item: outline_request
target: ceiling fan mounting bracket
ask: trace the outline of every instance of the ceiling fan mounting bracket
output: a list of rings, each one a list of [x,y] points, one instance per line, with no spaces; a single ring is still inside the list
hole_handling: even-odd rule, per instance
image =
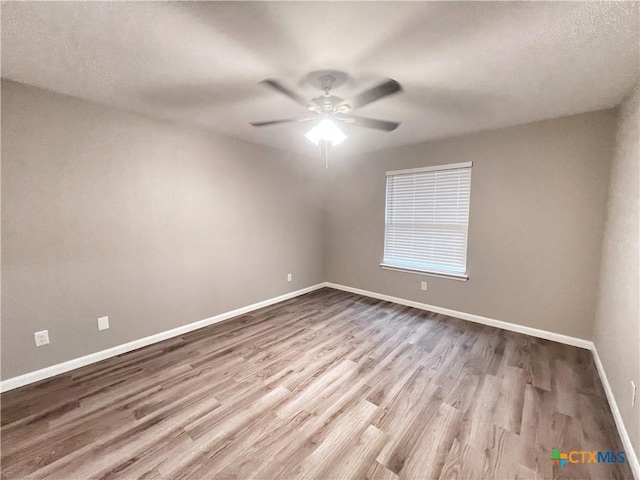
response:
[[[329,95],[329,92],[333,87],[336,78],[331,75],[323,75],[320,79],[322,82],[325,95]]]
[[[349,78],[347,73],[336,70],[319,70],[309,73],[305,78],[306,82],[314,87],[327,93],[330,89],[336,88],[344,84]]]

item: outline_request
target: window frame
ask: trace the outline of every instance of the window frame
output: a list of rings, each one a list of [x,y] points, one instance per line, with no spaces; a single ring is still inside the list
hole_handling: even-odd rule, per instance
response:
[[[468,270],[468,244],[469,222],[470,218],[467,219],[467,234],[465,248],[465,273],[449,273],[439,272],[427,269],[414,268],[386,263],[384,261],[386,251],[387,241],[388,190],[388,180],[390,176],[406,174],[469,168],[471,170],[474,162],[462,162],[457,163],[416,168],[388,171],[385,174],[385,201],[384,205],[385,211],[383,251],[382,260],[379,266],[383,269],[450,279],[461,281],[466,281],[469,279]],[[470,204],[471,200],[471,192],[469,189],[469,217],[471,208]]]

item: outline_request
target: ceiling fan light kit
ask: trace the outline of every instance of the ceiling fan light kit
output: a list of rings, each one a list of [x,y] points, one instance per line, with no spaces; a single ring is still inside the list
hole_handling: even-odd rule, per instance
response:
[[[369,128],[389,132],[395,130],[401,123],[352,115],[353,111],[383,98],[402,91],[401,85],[393,79],[388,79],[346,101],[330,93],[332,89],[344,84],[349,77],[346,73],[334,70],[324,70],[310,73],[306,77],[307,82],[325,92],[321,95],[317,96],[308,101],[275,79],[265,79],[259,83],[282,94],[308,110],[313,116],[257,122],[250,122],[252,126],[261,127],[287,123],[295,123],[317,121],[317,123],[305,136],[313,143],[320,146],[320,156],[327,161],[330,148],[344,141],[348,137],[335,123],[351,124],[358,127]]]
[[[326,118],[322,120],[308,132],[305,134],[306,138],[316,145],[319,145],[320,141],[323,140],[329,141],[334,146],[343,142],[347,137],[330,119]]]

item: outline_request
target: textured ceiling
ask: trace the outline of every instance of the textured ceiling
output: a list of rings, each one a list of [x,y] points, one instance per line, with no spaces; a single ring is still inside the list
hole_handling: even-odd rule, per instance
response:
[[[379,149],[616,106],[638,80],[639,58],[638,3],[540,2],[432,2],[332,2],[328,3],[232,2],[10,2],[2,4],[2,77],[156,117],[192,123],[223,134],[285,149],[314,154],[316,148],[302,136],[309,124],[254,128],[247,122],[294,116],[305,112],[288,99],[256,84],[265,77],[277,77],[309,98],[320,93],[302,81],[309,71],[327,68],[347,71],[352,79],[333,93],[346,98],[388,76],[401,82],[406,92],[359,109],[361,115],[403,121],[392,134],[347,127],[349,139],[335,149],[348,153]]]

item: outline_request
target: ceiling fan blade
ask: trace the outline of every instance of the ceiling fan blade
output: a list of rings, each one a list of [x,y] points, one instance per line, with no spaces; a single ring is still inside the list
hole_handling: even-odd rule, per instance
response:
[[[374,119],[370,118],[351,115],[345,115],[337,119],[342,120],[347,123],[352,124],[356,126],[375,129],[382,130],[389,132],[395,130],[400,124],[400,122],[396,122]]]
[[[289,89],[278,81],[274,79],[265,79],[258,83],[266,85],[275,90],[283,94],[305,108],[309,108],[309,102],[301,96]]]
[[[282,119],[269,121],[255,122],[250,122],[250,125],[257,127],[267,126],[285,123],[297,122],[299,120],[296,118],[291,118],[287,119]]]
[[[402,90],[401,85],[396,81],[392,79],[387,79],[386,81],[376,86],[357,95],[351,99],[345,101],[340,104],[339,107],[344,105],[349,107],[349,111],[355,110],[363,106],[398,92]]]
[[[269,121],[255,122],[250,122],[250,125],[257,127],[267,126],[286,123],[300,122],[305,122],[318,119],[316,117],[311,117],[307,118],[295,118],[281,119]]]

